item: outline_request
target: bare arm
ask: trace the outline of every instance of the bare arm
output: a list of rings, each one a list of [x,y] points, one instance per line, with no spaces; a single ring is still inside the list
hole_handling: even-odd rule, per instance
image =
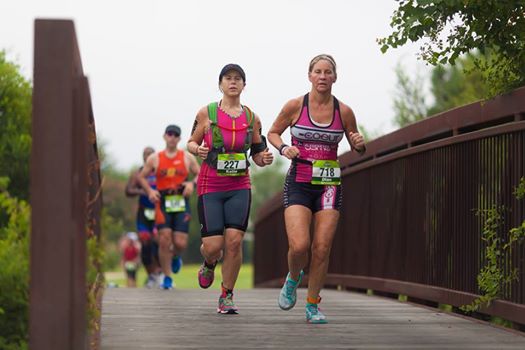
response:
[[[127,197],[133,197],[139,195],[146,195],[146,191],[141,187],[138,181],[139,172],[140,172],[138,169],[137,171],[132,173],[129,178],[125,189],[125,193]]]
[[[298,119],[300,114],[302,103],[302,96],[288,101],[283,107],[278,116],[272,125],[268,133],[268,140],[280,153],[289,159],[295,158],[299,155],[299,151],[296,147],[285,145],[281,137],[282,133]]]
[[[200,171],[200,166],[197,160],[193,154],[187,153],[189,168],[190,172],[194,175],[193,181],[196,182]]]
[[[187,150],[194,155],[198,156],[202,159],[206,159],[210,148],[201,145],[203,141],[205,133],[206,133],[210,126],[210,121],[208,117],[207,106],[200,109],[196,116],[192,130],[191,135],[187,143]]]
[[[188,197],[192,194],[195,188],[197,181],[198,175],[200,171],[200,166],[197,161],[195,157],[195,156],[188,152],[185,152],[185,159],[186,165],[189,170],[189,172],[193,174],[194,176],[192,180],[193,181],[185,181],[184,185],[183,196]]]
[[[142,169],[138,175],[138,182],[146,192],[149,198],[153,203],[157,202],[160,198],[160,193],[156,190],[152,189],[147,180],[147,176],[157,167],[158,159],[158,154],[153,152],[147,159]]]
[[[345,104],[341,102],[341,116],[343,124],[345,131],[345,135],[349,143],[353,150],[357,151],[358,153],[363,154],[366,150],[364,139],[357,129],[357,125],[355,116],[351,108]]]
[[[253,155],[252,154],[252,158],[258,166],[263,167],[272,163],[273,161],[273,154],[269,151],[268,147],[264,147],[266,148],[262,150]],[[259,116],[255,115],[252,144],[259,144],[263,142],[261,133],[262,125]]]

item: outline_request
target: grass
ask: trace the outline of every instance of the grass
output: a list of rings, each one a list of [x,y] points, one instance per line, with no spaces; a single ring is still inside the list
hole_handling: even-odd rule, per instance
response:
[[[197,281],[197,275],[200,265],[198,264],[184,264],[179,273],[172,275],[176,288],[181,289],[198,289],[200,288]],[[237,289],[248,289],[253,288],[253,266],[250,264],[244,264],[241,268],[235,287]],[[111,284],[116,285],[119,287],[126,287],[126,280],[124,270],[106,271],[105,273],[106,285]],[[219,290],[222,277],[220,263],[215,270],[215,281],[212,287],[210,288]],[[140,268],[137,275],[137,286],[142,287],[146,279],[146,273],[144,268]]]

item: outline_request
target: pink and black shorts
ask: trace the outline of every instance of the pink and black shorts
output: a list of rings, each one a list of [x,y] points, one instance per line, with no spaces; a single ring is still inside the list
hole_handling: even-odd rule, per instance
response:
[[[314,213],[321,210],[332,209],[340,211],[342,204],[342,185],[316,185],[306,182],[296,182],[292,175],[287,175],[284,187],[284,207],[286,208],[292,205],[301,205],[307,207]]]

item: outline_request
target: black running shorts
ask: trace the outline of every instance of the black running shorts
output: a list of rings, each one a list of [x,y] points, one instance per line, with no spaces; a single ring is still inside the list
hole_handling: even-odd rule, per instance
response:
[[[342,185],[315,185],[310,183],[296,182],[291,175],[288,175],[284,185],[284,207],[286,208],[292,205],[301,205],[307,207],[314,213],[321,210],[330,209],[334,209],[340,211],[342,204]]]
[[[225,228],[234,228],[242,231],[246,231],[250,211],[251,197],[251,190],[247,189],[230,191],[209,193],[199,196],[198,201],[198,208],[199,218],[201,225],[201,236],[204,237],[218,235],[222,235]]]

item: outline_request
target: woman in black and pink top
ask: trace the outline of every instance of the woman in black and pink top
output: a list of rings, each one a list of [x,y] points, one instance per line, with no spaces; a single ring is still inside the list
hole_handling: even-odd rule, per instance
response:
[[[278,149],[279,153],[292,161],[285,183],[284,192],[285,220],[289,244],[288,258],[289,272],[279,297],[279,306],[284,310],[290,310],[296,303],[296,290],[301,280],[303,273],[302,269],[308,265],[308,252],[311,248],[312,256],[309,267],[308,291],[306,309],[306,320],[311,323],[327,323],[326,318],[317,307],[320,300],[319,294],[324,282],[327,271],[330,251],[340,213],[342,198],[341,175],[337,157],[338,145],[345,135],[353,150],[363,154],[365,150],[364,138],[358,132],[354,114],[350,107],[336,99],[331,93],[332,86],[337,77],[335,60],[329,55],[318,55],[310,61],[308,77],[312,85],[309,93],[291,100],[286,103],[268,133],[268,140]],[[290,127],[292,146],[286,145],[280,135]],[[313,216],[315,220],[313,242],[310,241],[310,226]]]

